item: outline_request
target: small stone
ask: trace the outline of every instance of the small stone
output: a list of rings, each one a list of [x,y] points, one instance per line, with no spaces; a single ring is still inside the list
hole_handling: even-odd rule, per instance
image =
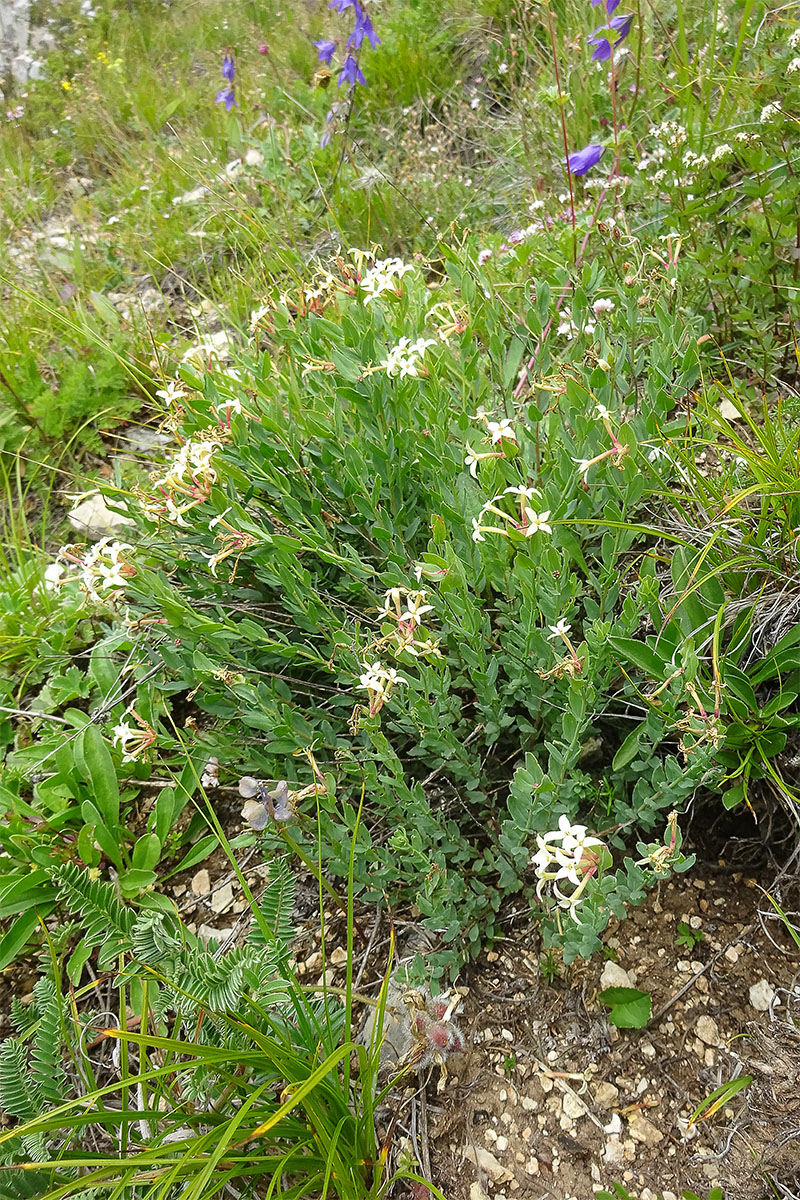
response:
[[[563,1111],[566,1117],[574,1121],[585,1115],[586,1109],[580,1098],[568,1091],[563,1097],[561,1102]]]
[[[512,1176],[493,1154],[482,1146],[468,1145],[464,1152],[465,1158],[482,1171],[495,1183],[504,1182]]]
[[[609,960],[604,965],[600,980],[601,991],[612,987],[618,987],[631,988],[635,987],[635,979],[632,974],[622,968],[619,964]]]
[[[770,1007],[775,995],[775,991],[766,979],[761,979],[750,987],[749,992],[749,1001],[751,1006],[757,1011],[764,1012],[769,1011]]]
[[[210,901],[210,906],[213,912],[217,914],[221,914],[228,911],[233,902],[233,887],[231,882],[229,882],[213,891]]]
[[[539,1163],[537,1158],[531,1157],[526,1164],[525,1167],[526,1174],[532,1176],[538,1174],[539,1170]]]
[[[696,1031],[699,1038],[706,1046],[717,1046],[720,1042],[719,1030],[716,1021],[711,1017],[707,1015],[703,1015],[698,1018],[696,1026]]]
[[[620,1115],[614,1112],[609,1123],[603,1127],[604,1132],[611,1135],[616,1135],[622,1133],[622,1123]]]
[[[486,1193],[478,1180],[471,1182],[469,1195],[471,1200],[489,1200],[487,1193]]]
[[[701,929],[702,923],[702,919],[698,916],[692,916],[689,921],[690,929],[697,930]]]
[[[503,1135],[496,1138],[496,1148],[498,1152],[505,1152],[508,1148],[508,1139]]]
[[[535,1111],[537,1107],[536,1101],[532,1098],[528,1096],[523,1096],[521,1100],[521,1105],[524,1111]]]
[[[725,957],[730,963],[734,964],[738,962],[739,958],[739,950],[734,946],[729,946],[725,951]]]
[[[600,1107],[611,1108],[619,1100],[619,1089],[614,1085],[608,1082],[602,1082],[597,1085],[595,1093],[595,1101]]]
[[[194,875],[191,881],[191,889],[195,896],[203,896],[208,894],[211,886],[209,873],[207,869],[203,868]]]
[[[604,1162],[610,1165],[616,1166],[621,1164],[624,1160],[625,1154],[623,1146],[618,1137],[611,1137],[605,1146],[602,1157]]]
[[[645,1117],[637,1114],[629,1120],[629,1131],[631,1138],[638,1142],[648,1145],[655,1145],[662,1141],[664,1136],[654,1123]]]
[[[92,541],[97,541],[106,536],[112,536],[124,527],[136,524],[131,518],[114,511],[108,505],[104,496],[99,492],[85,500],[68,513],[68,521],[73,528]]]
[[[234,930],[231,928],[215,928],[207,924],[201,924],[197,930],[197,936],[204,941],[214,940],[221,943],[225,941],[233,935]]]
[[[335,966],[339,966],[345,964],[347,961],[347,950],[343,947],[336,947],[331,953],[329,957],[330,963]]]
[[[554,1082],[549,1076],[541,1075],[539,1079],[539,1083],[542,1090],[545,1094],[551,1092],[554,1086]]]

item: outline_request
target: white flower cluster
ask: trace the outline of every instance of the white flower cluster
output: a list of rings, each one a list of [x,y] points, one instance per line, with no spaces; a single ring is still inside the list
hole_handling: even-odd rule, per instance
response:
[[[572,318],[571,310],[568,306],[561,310],[561,320],[557,327],[557,333],[561,336],[566,336],[568,340],[573,340],[578,334],[582,332],[588,336],[592,336],[596,328],[596,322],[590,318],[585,320],[582,331]]]
[[[382,260],[376,260],[373,266],[369,268],[360,281],[359,285],[364,295],[364,304],[368,305],[384,292],[391,290],[396,291],[398,281],[407,273],[414,270],[413,265],[404,263],[400,258],[395,257]]]
[[[668,120],[657,126],[650,127],[649,135],[667,146],[670,150],[675,151],[686,143],[688,136],[686,129],[676,121]]]
[[[485,542],[485,533],[495,533],[508,537],[512,528],[527,538],[538,532],[552,534],[552,528],[549,522],[551,512],[547,510],[538,513],[528,505],[528,501],[541,494],[536,488],[514,485],[507,488],[484,505],[477,517],[472,519],[472,538],[474,542]],[[505,496],[514,496],[518,501],[520,508],[519,520],[498,506]],[[487,513],[491,513],[501,518],[506,522],[505,526],[489,526],[482,523]]]
[[[794,50],[800,48],[800,28],[796,28],[789,36],[787,43],[790,49]]]
[[[364,671],[359,677],[359,687],[369,692],[370,715],[374,716],[383,706],[395,686],[408,684],[408,680],[397,672],[394,668],[384,666],[379,660],[371,664],[363,663]]]
[[[127,763],[135,761],[155,742],[157,736],[155,730],[129,706],[125,711],[121,720],[113,729],[113,746],[120,746],[123,752],[122,762]],[[137,724],[133,725],[124,718],[132,714]]]
[[[210,429],[203,432],[207,435],[201,440],[189,440],[182,446],[163,475],[154,474],[150,477],[158,494],[151,496],[138,495],[140,506],[147,515],[185,527],[184,514],[208,498],[212,484],[217,480],[217,474],[212,464],[212,456],[219,449],[218,432]]]
[[[777,103],[773,102],[768,104],[763,107],[760,116],[760,122],[762,125],[767,124],[775,124],[782,113],[781,106]]]
[[[437,657],[442,657],[438,642],[434,639],[418,640],[416,636],[425,614],[433,611],[433,606],[427,603],[427,592],[423,590],[413,590],[403,587],[395,587],[387,590],[379,614],[381,618],[394,620],[397,624],[396,630],[378,644],[391,647],[395,654],[406,650],[414,657],[431,655]]]
[[[398,343],[389,350],[387,358],[379,365],[392,377],[419,376],[419,367],[423,365],[423,359],[427,348],[436,345],[436,339],[426,339],[421,337],[412,343],[408,337],[402,337]]]
[[[541,899],[544,886],[552,883],[552,890],[559,907],[569,910],[571,915],[584,897],[587,882],[596,871],[598,856],[594,848],[605,848],[604,843],[598,838],[587,836],[586,825],[572,825],[566,815],[559,817],[559,829],[537,836],[537,850],[531,859],[538,881],[536,891],[537,896]],[[559,885],[563,883],[571,884],[573,890],[566,894]]]
[[[188,348],[181,359],[181,364],[195,370],[203,371],[212,363],[220,364],[230,357],[230,349],[231,339],[226,331],[222,330],[215,333],[201,337],[196,343]]]
[[[800,71],[800,57],[795,57],[788,63],[785,71],[786,75],[792,75]]]
[[[97,542],[87,553],[85,547],[72,545],[63,546],[59,551],[55,561],[45,572],[46,585],[58,586],[61,582],[68,582],[76,578],[91,599],[98,602],[112,598],[102,593],[108,593],[110,589],[123,589],[135,571],[125,556],[126,552],[134,550],[132,545],[106,537]],[[80,568],[77,576],[64,575],[64,563]]]

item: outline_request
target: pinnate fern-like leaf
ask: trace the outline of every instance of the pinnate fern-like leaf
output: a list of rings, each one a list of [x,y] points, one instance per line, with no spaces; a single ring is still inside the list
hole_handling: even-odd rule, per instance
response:
[[[51,879],[58,885],[60,897],[65,906],[81,919],[84,931],[84,941],[93,947],[100,947],[97,964],[104,967],[121,954],[132,949],[131,932],[134,920],[134,911],[123,904],[113,884],[91,878],[89,871],[73,863],[67,863],[50,870]]]
[[[287,953],[295,932],[292,921],[292,915],[295,898],[295,881],[286,857],[273,859],[270,864],[265,889],[258,906],[263,919],[282,955]],[[254,920],[248,938],[248,945],[255,947],[263,947],[268,942],[258,921]]]

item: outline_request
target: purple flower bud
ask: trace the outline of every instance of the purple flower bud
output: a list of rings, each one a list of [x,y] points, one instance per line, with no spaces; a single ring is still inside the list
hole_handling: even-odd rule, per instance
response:
[[[232,86],[234,82],[235,72],[234,60],[232,55],[227,54],[223,57],[222,72],[223,78]]]
[[[337,86],[341,86],[344,82],[348,83],[350,87],[354,87],[358,83],[365,85],[366,81],[355,57],[349,54],[346,59],[338,77]]]
[[[567,162],[572,175],[579,176],[585,174],[598,163],[604,152],[604,147],[600,144],[590,144],[584,148],[569,155]]]
[[[264,43],[258,46],[258,53],[265,56],[269,54],[269,44]]]
[[[318,49],[318,61],[323,62],[330,67],[332,59],[336,49],[336,43],[331,40],[314,40],[313,45]]]
[[[622,1],[620,0],[606,0],[605,5],[605,9],[608,16],[612,14]],[[601,4],[604,0],[591,0],[592,6],[596,7]]]

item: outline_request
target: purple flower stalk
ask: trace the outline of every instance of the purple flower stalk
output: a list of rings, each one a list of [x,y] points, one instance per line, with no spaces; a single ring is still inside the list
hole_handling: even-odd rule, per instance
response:
[[[335,41],[323,39],[324,40],[314,40],[313,45],[318,49],[318,61],[324,62],[329,68],[336,49],[336,45]]]
[[[222,67],[222,75],[227,84],[217,94],[215,99],[216,103],[225,103],[226,112],[230,112],[235,107],[237,107],[234,90],[235,68],[233,56],[229,54],[225,54],[223,58]]]
[[[567,161],[571,175],[577,176],[584,175],[598,163],[604,152],[604,147],[600,144],[594,144],[590,143],[584,148],[569,155]]]
[[[343,82],[347,82],[351,88],[358,83],[365,85],[366,81],[357,60],[352,54],[348,54],[338,77],[337,86],[341,86]]]
[[[611,56],[612,50],[611,37],[608,31],[613,29],[618,35],[614,43],[615,50],[628,36],[634,18],[632,14],[613,17],[609,20],[608,25],[599,27],[587,39],[588,43],[596,45],[591,59],[598,61],[607,61]]]

